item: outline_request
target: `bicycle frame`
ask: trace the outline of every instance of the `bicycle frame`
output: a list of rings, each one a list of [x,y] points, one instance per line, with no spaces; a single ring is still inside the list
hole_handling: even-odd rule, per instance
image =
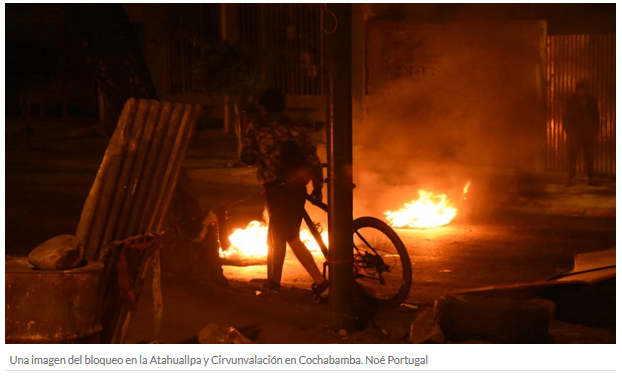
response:
[[[321,235],[305,208],[303,218],[309,230],[319,246],[321,251],[324,255],[325,259],[328,260],[328,249],[321,236]],[[316,199],[307,193],[306,198],[307,200],[314,205],[322,209],[326,212],[328,212],[328,204]],[[325,279],[326,277],[327,261],[323,263],[323,275]]]
[[[321,251],[326,259],[328,260],[328,249],[322,238],[320,233],[317,228],[315,223],[314,223],[305,208],[303,218],[309,230],[319,246]],[[375,259],[375,263],[381,263],[372,267],[377,268],[380,284],[384,286],[385,282],[382,273],[390,270],[387,264],[380,258],[380,262]],[[306,199],[311,203],[317,207],[320,208],[326,212],[328,212],[328,205],[325,203],[307,194]],[[360,269],[366,267],[367,265],[365,261],[367,254],[372,254],[365,251],[365,255],[362,255],[358,264],[354,259],[354,267],[356,276],[359,276]],[[374,249],[362,235],[357,231],[356,233],[362,241],[366,244],[369,249],[374,250],[374,255],[378,255]],[[323,275],[326,279],[326,271],[328,263],[326,260],[323,264]],[[360,254],[360,250],[354,245],[354,246]]]

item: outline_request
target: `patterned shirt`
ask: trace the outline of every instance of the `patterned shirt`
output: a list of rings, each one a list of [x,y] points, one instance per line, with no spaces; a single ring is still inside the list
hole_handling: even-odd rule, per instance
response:
[[[287,161],[281,161],[284,153],[284,145],[293,142],[300,151],[301,156],[300,167],[307,171],[315,189],[321,188],[323,184],[323,178],[322,163],[317,155],[316,150],[305,130],[283,114],[271,114],[260,116],[250,124],[242,143],[240,159],[244,164],[257,167],[259,181],[264,183],[292,181],[292,177],[285,176],[280,167]]]

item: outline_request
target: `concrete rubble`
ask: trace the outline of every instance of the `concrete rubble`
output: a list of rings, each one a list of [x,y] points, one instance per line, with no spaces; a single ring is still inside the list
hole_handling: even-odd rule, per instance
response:
[[[569,324],[576,331],[576,327],[583,328],[583,332],[590,333],[589,329],[615,329],[616,321],[615,317],[616,309],[615,283],[616,279],[615,248],[604,251],[578,254],[572,267],[546,280],[530,283],[478,288],[459,292],[443,296],[435,301],[433,316],[420,316],[412,323],[410,335],[411,341],[421,343],[434,338],[441,342],[482,341],[496,343],[541,343],[550,341],[552,323],[556,326],[556,336],[564,336],[564,331],[559,330],[561,324]],[[434,321],[434,326],[428,326],[432,317]],[[416,326],[426,327],[425,332]]]

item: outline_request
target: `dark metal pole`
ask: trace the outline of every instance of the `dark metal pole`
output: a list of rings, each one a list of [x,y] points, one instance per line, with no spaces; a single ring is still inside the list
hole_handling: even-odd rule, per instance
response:
[[[328,193],[329,269],[330,290],[329,305],[333,316],[335,330],[344,329],[351,332],[354,328],[353,304],[354,293],[352,231],[353,211],[352,148],[352,48],[351,4],[328,4],[329,9],[334,13],[336,20],[324,13],[324,29],[330,31],[336,27],[333,33],[326,36],[328,111],[327,141],[328,147]]]

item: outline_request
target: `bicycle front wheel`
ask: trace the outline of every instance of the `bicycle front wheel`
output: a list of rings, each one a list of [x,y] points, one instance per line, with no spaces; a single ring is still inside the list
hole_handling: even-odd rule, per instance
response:
[[[362,217],[354,220],[353,225],[354,230],[353,237],[354,267],[355,280],[362,296],[376,306],[389,307],[397,306],[405,300],[409,293],[412,282],[412,268],[409,256],[405,246],[395,231],[387,224],[379,219],[371,217]]]

